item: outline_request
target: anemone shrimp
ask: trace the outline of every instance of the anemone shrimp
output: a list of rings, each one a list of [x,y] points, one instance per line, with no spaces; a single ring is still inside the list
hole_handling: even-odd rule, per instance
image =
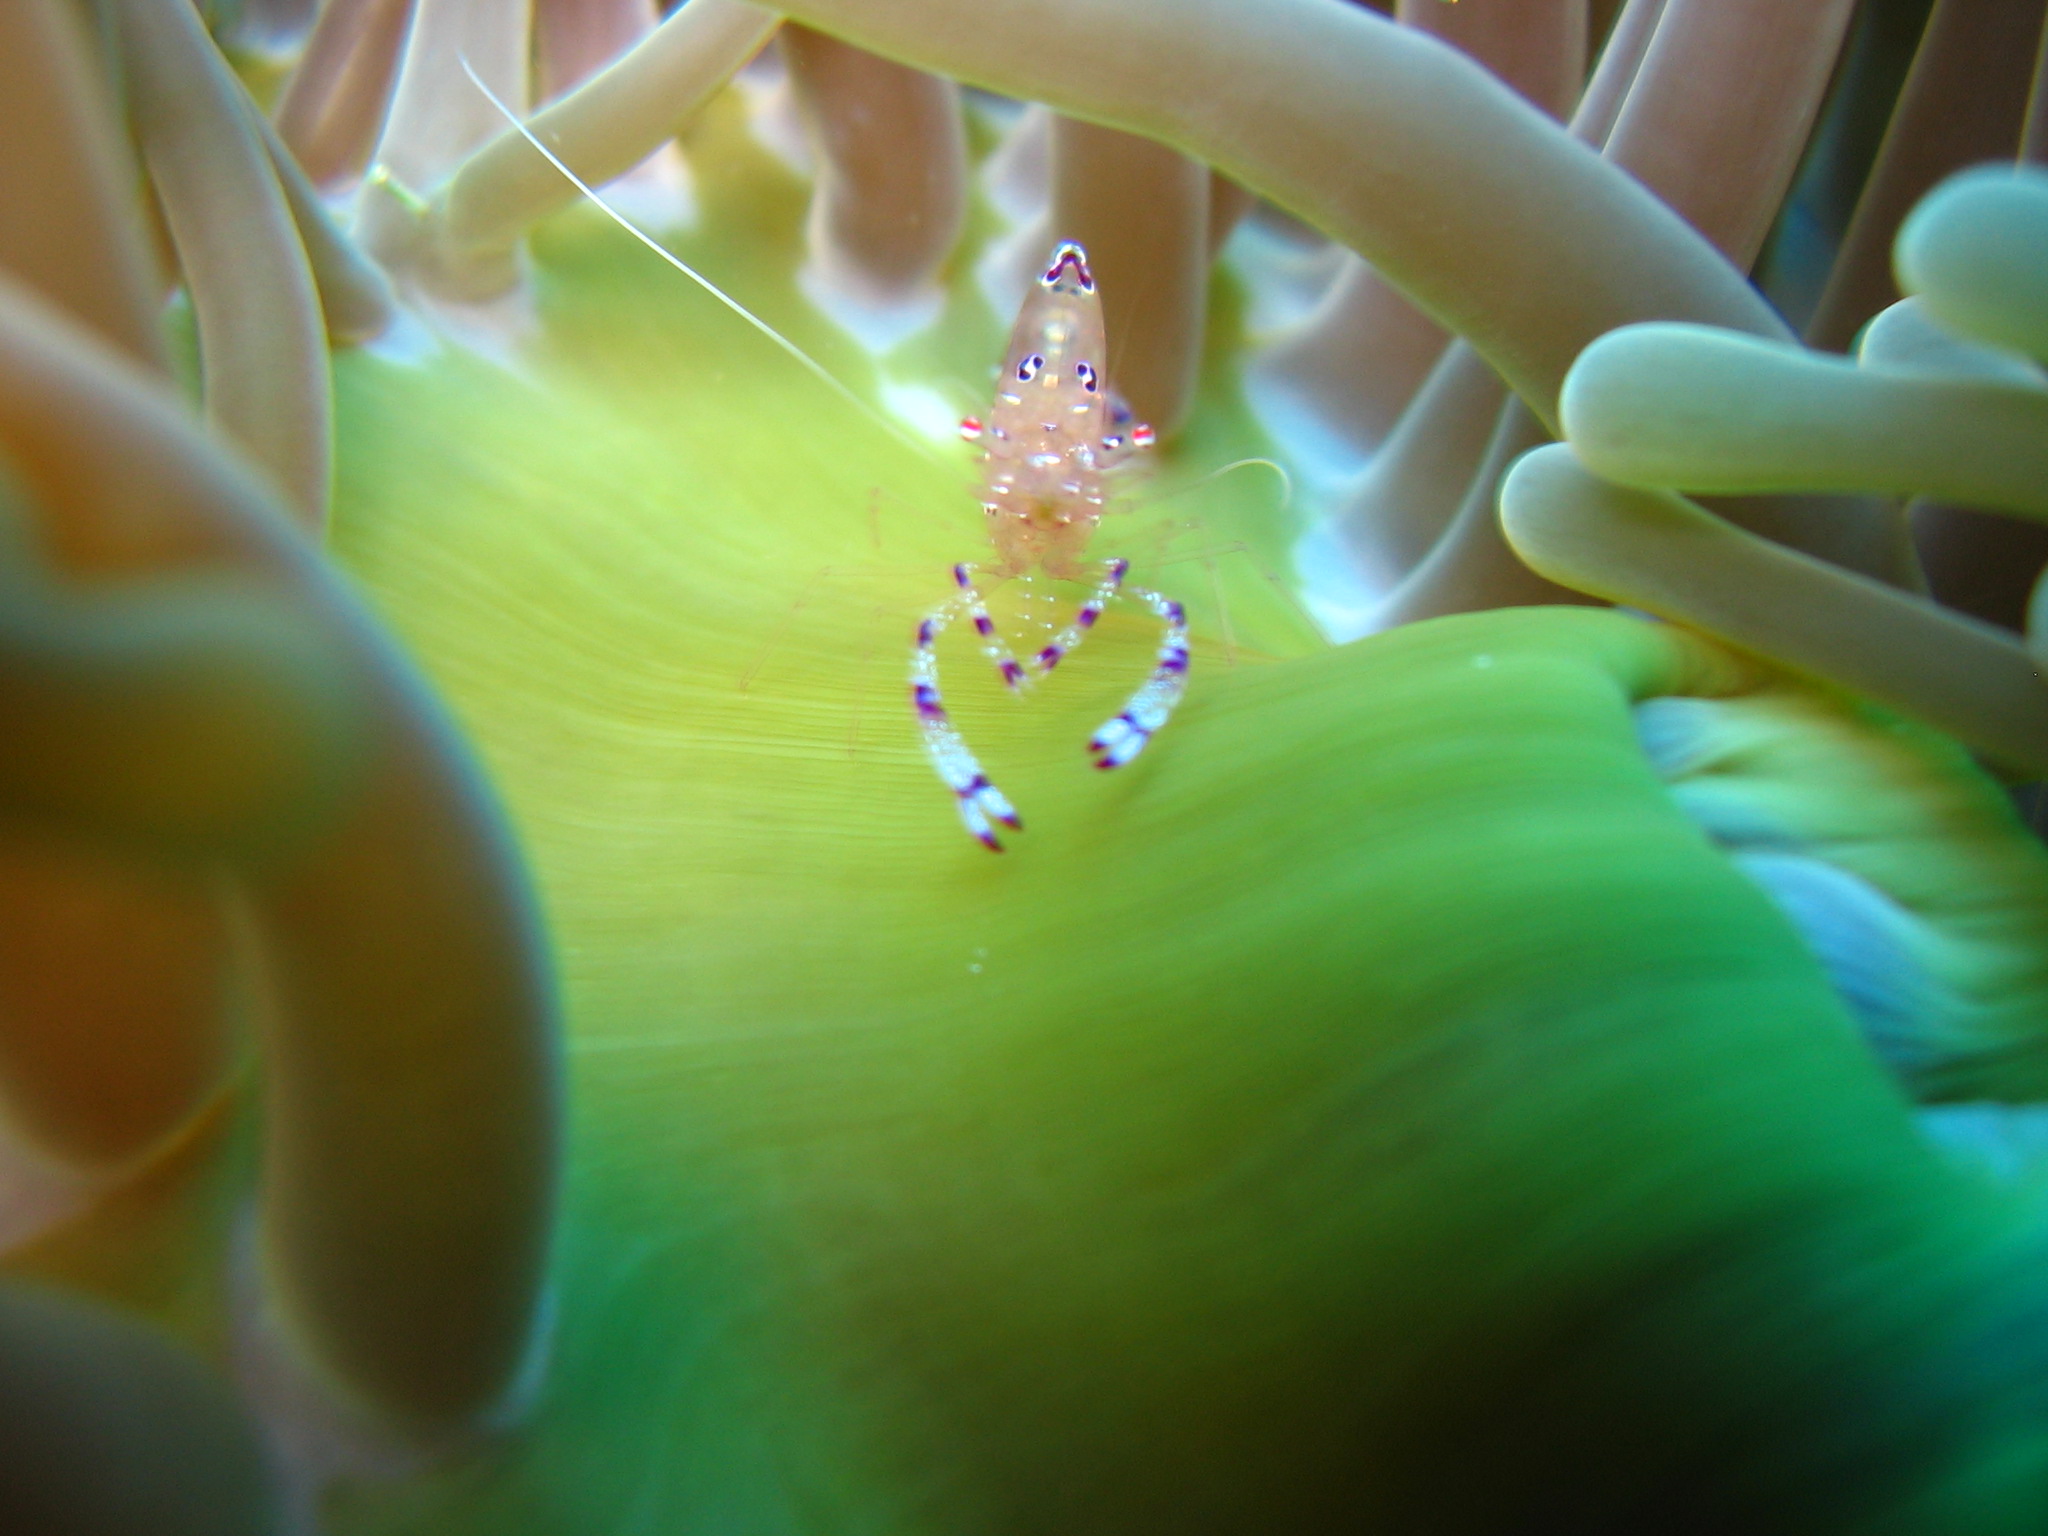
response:
[[[1099,295],[1082,247],[1062,241],[1023,304],[1009,341],[988,420],[963,419],[962,437],[982,443],[982,505],[996,558],[986,571],[1000,581],[1042,570],[1053,579],[1087,583],[1090,569],[1082,558],[1105,509],[1109,476],[1154,440],[1150,427],[1133,422],[1092,360],[1105,357],[1105,332]],[[1166,723],[1184,693],[1189,661],[1187,620],[1182,604],[1154,590],[1125,586],[1129,561],[1114,557],[1099,566],[1092,590],[1071,621],[1026,663],[1019,663],[990,616],[969,562],[952,567],[957,592],[919,623],[910,668],[912,704],[927,754],[942,781],[952,790],[967,830],[992,851],[1003,851],[993,824],[1023,830],[1015,808],[987,777],[946,710],[938,688],[937,637],[960,615],[971,617],[986,657],[1013,692],[1048,674],[1083,641],[1112,599],[1121,596],[1147,606],[1166,626],[1153,670],[1122,708],[1087,743],[1098,769],[1113,769],[1131,761]]]
[[[970,416],[961,422],[961,436],[982,445],[980,500],[995,560],[952,566],[955,591],[918,624],[909,670],[914,717],[927,758],[951,791],[967,830],[992,851],[1004,851],[994,825],[1023,830],[1017,811],[989,779],[944,705],[938,685],[937,639],[961,615],[972,619],[985,656],[1014,694],[1042,679],[1083,642],[1112,601],[1120,597],[1146,608],[1165,626],[1152,669],[1118,713],[1100,725],[1087,742],[1097,769],[1115,769],[1132,761],[1171,717],[1185,691],[1190,658],[1189,619],[1181,601],[1127,581],[1130,560],[1087,561],[1086,549],[1108,506],[1112,482],[1155,440],[1152,428],[1134,420],[1105,377],[1106,333],[1100,297],[1084,248],[1062,240],[1026,294],[997,373],[997,390],[986,423]],[[518,134],[611,221],[738,316],[877,427],[922,455],[930,451],[779,332],[631,221],[568,165],[469,69],[470,79]],[[1021,663],[999,632],[976,579],[978,573],[1000,582],[1039,574],[1092,587],[1066,626]],[[1177,495],[1247,466],[1265,466],[1281,479],[1283,509],[1291,495],[1291,477],[1272,459],[1256,456],[1235,459],[1169,494]],[[1259,575],[1309,633],[1321,633],[1274,576]],[[1248,551],[1234,542],[1179,559]]]

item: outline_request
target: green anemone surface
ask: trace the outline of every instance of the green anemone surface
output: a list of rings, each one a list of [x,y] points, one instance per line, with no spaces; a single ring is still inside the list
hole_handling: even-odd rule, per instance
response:
[[[2039,1234],[2003,1196],[1936,1162],[1791,927],[1684,815],[1639,749],[1629,707],[1642,697],[1746,688],[1746,669],[1677,630],[1591,610],[1511,611],[1442,621],[1329,650],[1274,592],[1291,529],[1256,470],[1107,526],[1100,541],[1194,609],[1197,655],[1186,705],[1143,757],[1117,774],[1091,773],[1082,743],[1145,674],[1157,636],[1143,615],[1116,615],[1050,683],[1014,703],[961,637],[944,652],[948,700],[1030,828],[994,858],[965,835],[919,748],[904,695],[910,630],[981,544],[964,455],[910,455],[618,233],[581,213],[538,244],[539,329],[508,370],[449,349],[420,362],[342,357],[336,549],[475,734],[534,863],[566,982],[573,1125],[550,1369],[525,1426],[438,1471],[350,1491],[336,1529],[352,1533],[1097,1532],[1515,1529],[1564,1509],[1578,1529],[1874,1530],[1933,1509],[1946,1532],[1995,1532],[2040,1496],[2048,1458],[2028,1406],[2041,1361]],[[696,256],[859,384],[866,365],[793,295],[801,191],[713,119]],[[1003,328],[959,280],[948,317],[889,368],[972,406]],[[1218,368],[1198,417],[1156,488],[1258,447]]]

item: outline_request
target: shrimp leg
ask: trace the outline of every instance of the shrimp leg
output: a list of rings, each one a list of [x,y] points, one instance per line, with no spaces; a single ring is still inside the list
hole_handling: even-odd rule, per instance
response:
[[[1077,648],[1099,618],[1107,604],[1119,592],[1130,562],[1115,558],[1106,564],[1104,577],[1077,611],[1074,618],[1051,642],[1038,652],[1033,662],[1041,676],[1048,673],[1068,654]]]
[[[925,750],[938,775],[954,793],[960,816],[968,831],[993,852],[1004,851],[993,829],[996,822],[1021,832],[1022,824],[1010,802],[987,778],[975,756],[945,710],[938,686],[937,637],[961,612],[972,612],[979,600],[963,576],[961,594],[950,599],[919,624],[910,667],[911,696]]]
[[[1152,671],[1127,702],[1122,712],[1104,724],[1087,743],[1098,769],[1114,769],[1131,761],[1170,717],[1185,691],[1189,659],[1186,615],[1180,603],[1148,588],[1129,588],[1120,595],[1148,606],[1163,622],[1165,630]]]
[[[966,562],[953,566],[953,575],[961,595],[946,606],[964,605],[981,640],[983,653],[1012,691],[1019,691],[1030,681],[1030,677],[1016,659],[1008,644],[999,634],[982,596],[972,579],[977,567]]]

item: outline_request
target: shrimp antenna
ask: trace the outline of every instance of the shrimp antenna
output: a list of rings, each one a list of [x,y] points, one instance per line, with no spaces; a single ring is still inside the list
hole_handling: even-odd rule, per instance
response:
[[[529,128],[477,73],[464,54],[457,57],[467,77],[516,132],[585,197],[627,233],[755,328],[855,409],[901,443],[929,461],[937,460],[929,445],[917,440],[865,401],[818,362],[626,217],[559,157]]]
[[[1249,467],[1264,467],[1278,477],[1282,493],[1278,511],[1284,512],[1291,506],[1293,486],[1290,474],[1281,464],[1269,458],[1256,456],[1238,459],[1208,472],[1192,480],[1145,500],[1139,506],[1151,506],[1170,500],[1214,482],[1233,472]]]

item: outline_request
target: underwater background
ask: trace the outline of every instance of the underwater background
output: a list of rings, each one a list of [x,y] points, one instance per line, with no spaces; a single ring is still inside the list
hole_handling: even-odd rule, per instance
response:
[[[2048,1521],[2048,861],[2035,818],[2048,747],[2039,574],[2048,561],[2048,6],[2004,0],[1239,0],[686,0],[21,0],[0,12],[0,1526],[32,1533],[956,1533],[1688,1531],[2020,1533]],[[1019,314],[1060,241],[1079,242],[1108,335],[1088,375]],[[999,488],[1004,439],[1063,378],[1079,429],[1045,424],[1030,498]],[[1083,579],[1011,567],[1017,538],[1085,542]],[[1088,749],[1122,731],[1144,751],[1104,773]],[[1014,805],[992,856],[973,807]]]

